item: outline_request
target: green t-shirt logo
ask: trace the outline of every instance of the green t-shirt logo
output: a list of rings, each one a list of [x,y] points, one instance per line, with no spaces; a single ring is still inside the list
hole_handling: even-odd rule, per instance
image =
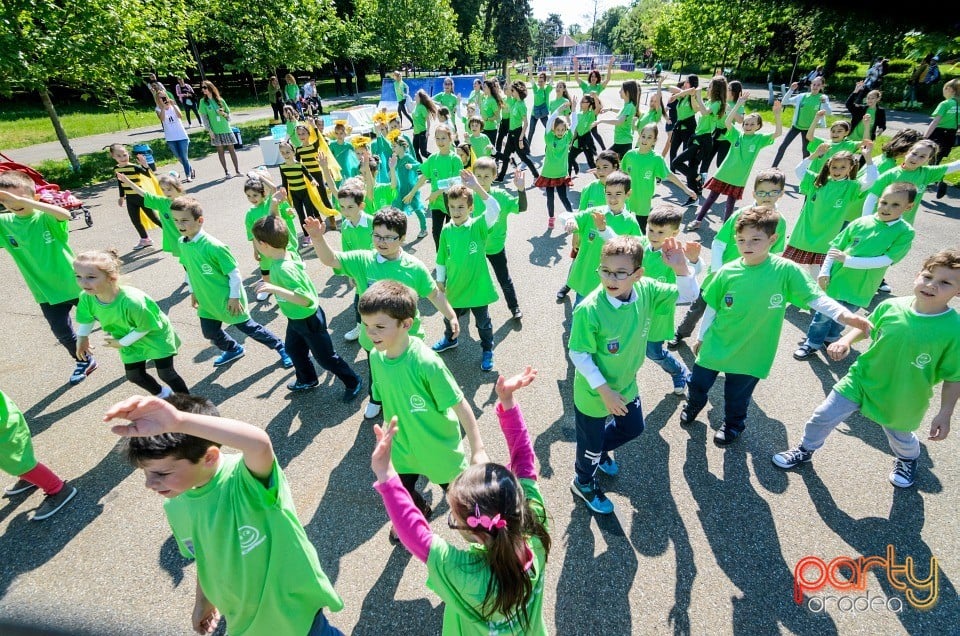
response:
[[[734,302],[734,298],[733,295],[728,293],[724,297],[724,303],[727,308],[731,308]]]
[[[45,244],[49,244],[53,243],[53,237],[50,231],[44,231],[43,236]]]
[[[592,230],[588,233],[587,237],[590,242],[594,241],[597,235],[595,231]]]
[[[413,393],[410,397],[410,409],[411,413],[423,412],[427,412],[426,402],[422,396]]]
[[[912,364],[912,365],[922,370],[932,361],[932,357],[926,353],[920,353]]]
[[[213,273],[213,269],[210,265],[210,263],[205,263],[200,266],[200,272],[205,276],[209,276]]]
[[[469,244],[468,249],[469,254],[472,255],[476,254],[479,250],[479,248],[477,242],[473,241],[472,240]]]
[[[264,542],[266,538],[259,530],[251,526],[245,525],[238,529],[240,541],[241,554],[245,555]]]
[[[606,348],[608,352],[612,355],[618,354],[620,347],[620,343],[619,339],[615,339],[607,342]]]
[[[770,298],[768,309],[779,309],[783,307],[784,298],[782,294],[773,294]]]

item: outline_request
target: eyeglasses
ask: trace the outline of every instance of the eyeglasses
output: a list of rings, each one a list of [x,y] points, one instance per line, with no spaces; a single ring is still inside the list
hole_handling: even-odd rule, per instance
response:
[[[639,267],[629,272],[619,271],[611,271],[601,266],[596,269],[596,273],[603,278],[621,281],[625,280],[639,270]]]
[[[761,191],[754,191],[755,198],[762,199],[770,198],[774,198],[778,196],[782,193],[782,190],[774,190],[772,191],[763,192]]]
[[[395,235],[396,236],[386,236],[377,234],[373,234],[372,237],[374,241],[379,242],[392,243],[398,241],[400,237]]]

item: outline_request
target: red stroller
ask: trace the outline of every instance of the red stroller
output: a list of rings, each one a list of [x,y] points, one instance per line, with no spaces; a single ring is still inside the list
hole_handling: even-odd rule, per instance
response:
[[[15,162],[0,152],[0,157],[5,161],[0,161],[0,172],[11,170],[21,171],[28,175],[34,181],[36,193],[41,201],[62,207],[70,212],[72,220],[82,216],[88,228],[93,225],[92,214],[87,206],[68,190],[61,190],[57,184],[47,182],[41,174],[34,169]]]

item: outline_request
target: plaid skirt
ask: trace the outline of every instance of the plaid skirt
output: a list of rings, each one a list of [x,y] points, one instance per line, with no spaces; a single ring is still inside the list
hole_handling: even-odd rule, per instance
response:
[[[822,265],[825,259],[826,254],[820,254],[803,250],[788,246],[783,253],[782,257],[801,265]]]
[[[232,133],[222,133],[220,134],[214,134],[211,144],[218,147],[221,146],[233,146],[236,142],[236,136]]]
[[[705,185],[705,189],[730,197],[736,200],[741,199],[745,188],[732,185],[714,178],[710,178]]]
[[[541,175],[535,180],[534,185],[537,187],[554,187],[565,186],[570,187],[573,185],[573,181],[571,177],[555,178],[548,178]]]

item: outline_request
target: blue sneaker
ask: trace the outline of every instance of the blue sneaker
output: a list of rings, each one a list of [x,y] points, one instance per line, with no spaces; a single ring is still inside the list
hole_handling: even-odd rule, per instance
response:
[[[75,368],[69,379],[69,384],[73,386],[78,384],[86,379],[97,367],[97,363],[93,357],[88,355],[86,361],[77,361]]]
[[[296,392],[308,390],[313,389],[319,386],[319,379],[309,383],[302,383],[295,380],[286,385],[288,389],[292,392]]]
[[[484,351],[482,355],[482,359],[480,367],[482,371],[489,372],[493,370],[494,366],[494,355],[492,351]]]
[[[609,476],[616,476],[619,472],[619,466],[615,460],[612,457],[608,456],[599,463],[598,468],[599,470]]]
[[[689,380],[690,375],[685,375],[681,377],[673,379],[673,392],[675,395],[682,396],[686,395],[686,390],[687,384]]]
[[[362,378],[358,378],[358,382],[356,386],[352,388],[345,388],[343,395],[343,402],[350,402],[356,398],[360,394],[364,384]]]
[[[284,346],[282,344],[277,350],[283,368],[288,369],[292,367],[294,363],[291,358],[286,351]]]
[[[229,363],[241,358],[245,355],[245,350],[243,346],[238,344],[237,347],[229,351],[222,352],[221,355],[216,358],[213,363],[213,367],[218,367]]]
[[[437,341],[432,347],[433,351],[438,353],[454,348],[458,346],[458,339],[448,339],[445,335],[441,340]]]
[[[583,499],[589,509],[594,512],[600,514],[611,514],[614,510],[614,504],[606,498],[603,492],[599,487],[594,479],[589,485],[582,485],[575,475],[571,484],[571,491],[576,495]]]

